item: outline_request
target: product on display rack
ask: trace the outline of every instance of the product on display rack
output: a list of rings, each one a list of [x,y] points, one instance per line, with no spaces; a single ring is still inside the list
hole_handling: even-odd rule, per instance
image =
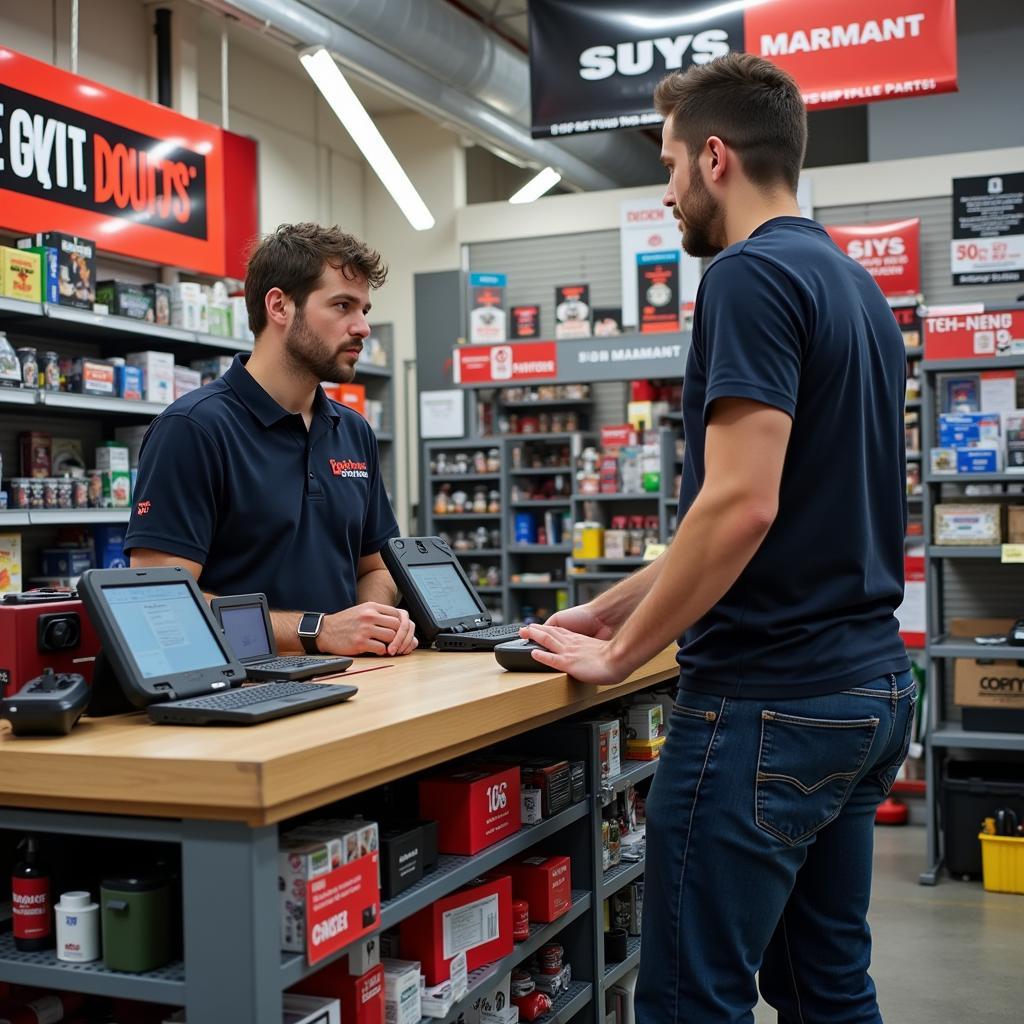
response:
[[[96,276],[95,269],[96,247],[94,241],[57,232],[46,232],[17,240],[17,248],[28,250],[43,247],[56,250],[57,268],[57,303],[91,310],[95,301]]]

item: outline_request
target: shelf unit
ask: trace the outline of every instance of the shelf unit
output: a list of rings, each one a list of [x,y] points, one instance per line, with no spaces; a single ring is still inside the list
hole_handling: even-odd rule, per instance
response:
[[[395,401],[395,383],[393,369],[395,362],[394,330],[393,325],[386,323],[372,326],[372,337],[377,339],[385,356],[386,366],[381,366],[365,361],[357,361],[355,383],[362,385],[366,390],[366,399],[381,402],[382,410],[380,426],[374,432],[377,439],[383,483],[394,506],[397,481],[397,463],[394,447]]]
[[[1017,564],[1001,564],[1001,546],[948,546],[933,543],[934,507],[940,501],[955,500],[969,484],[1024,485],[1024,473],[938,474],[924,465],[923,518],[927,590],[927,641],[928,691],[925,753],[927,793],[927,864],[919,879],[924,884],[937,884],[943,861],[943,839],[939,805],[943,769],[948,750],[964,752],[1001,751],[1019,755],[1024,772],[1024,733],[974,731],[964,729],[953,701],[952,687],[955,658],[1016,660],[1017,648],[979,645],[947,634],[950,619],[957,616],[1016,618],[1020,613],[1017,601],[1024,579]],[[923,453],[935,446],[941,402],[939,376],[951,372],[981,372],[997,369],[1024,370],[1024,355],[984,359],[924,360],[920,365],[922,377],[921,422]],[[1013,491],[1001,486],[996,494],[971,497],[970,501],[1024,501],[1020,486]]]

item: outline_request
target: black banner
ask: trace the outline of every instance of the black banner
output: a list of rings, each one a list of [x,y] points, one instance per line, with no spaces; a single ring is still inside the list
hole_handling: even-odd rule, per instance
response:
[[[744,48],[743,11],[721,14],[702,0],[646,0],[641,4],[584,4],[576,0],[531,0],[529,7],[530,58],[533,137],[559,136],[661,123],[661,117],[651,110],[652,91],[664,75]]]

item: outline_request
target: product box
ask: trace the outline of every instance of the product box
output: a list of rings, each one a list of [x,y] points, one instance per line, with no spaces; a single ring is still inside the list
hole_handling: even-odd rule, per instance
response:
[[[127,445],[114,441],[112,442],[105,442],[95,448],[95,468],[99,470],[123,471],[127,472],[130,468],[129,459],[129,451]]]
[[[141,401],[144,393],[144,375],[142,370],[139,366],[119,365],[114,365],[115,391],[118,396],[127,400]]]
[[[936,545],[986,546],[999,545],[1002,541],[1002,506],[998,504],[970,504],[947,503],[936,505],[934,509],[934,541]]]
[[[621,733],[620,722],[616,719],[599,722],[599,753],[601,764],[601,779],[606,780],[621,773]]]
[[[175,384],[174,367],[174,357],[172,353],[153,351],[126,354],[126,362],[130,365],[140,367],[144,374],[143,394],[146,401],[162,404],[170,404],[174,399]]]
[[[460,952],[465,953],[468,971],[472,971],[509,955],[513,949],[512,926],[512,880],[507,874],[496,878],[479,881],[437,901],[402,922],[400,928],[402,953],[405,957],[419,959],[427,985],[438,985],[449,978],[449,962]]]
[[[328,873],[342,864],[340,840],[319,841],[297,838],[287,834],[281,838],[278,860],[281,917],[280,922],[281,931],[280,936],[282,950],[293,952],[306,952],[306,905],[307,881]]]
[[[111,314],[152,322],[154,318],[152,296],[144,286],[116,280],[109,280],[96,283],[96,301],[106,305]]]
[[[80,438],[53,437],[51,441],[51,466],[52,475],[57,477],[83,475],[86,468],[82,442]]]
[[[201,387],[201,375],[199,371],[179,365],[174,365],[174,396],[176,400]]]
[[[570,763],[571,787],[571,799],[573,803],[578,803],[585,799],[586,791],[586,764],[582,761],[575,761]]]
[[[53,548],[43,549],[40,558],[40,572],[42,576],[51,577],[78,577],[85,571],[93,567],[93,549],[89,548]]]
[[[984,731],[1024,731],[1024,672],[1018,660],[981,658],[983,659],[956,659],[954,665],[954,702],[963,709],[964,727]],[[1008,619],[952,619],[949,624],[949,634],[955,638],[969,639],[975,636],[1005,635],[1013,625],[1013,620]],[[1014,648],[996,649],[979,646],[979,653],[1010,653]]]
[[[0,293],[8,297],[30,302],[41,302],[43,297],[41,263],[39,254],[31,251],[0,246]]]
[[[385,959],[382,963],[384,983],[385,1024],[418,1024],[421,1018],[420,995],[420,963],[406,960]]]
[[[963,447],[977,445],[987,441],[998,442],[1001,435],[1000,414],[991,412],[967,412],[963,413],[941,413],[939,417],[939,447]]]
[[[511,974],[505,974],[498,984],[477,995],[472,1004],[465,1009],[463,1016],[464,1024],[483,1024],[483,1015],[503,1014],[510,1008],[510,990]]]
[[[668,737],[662,736],[649,741],[635,740],[628,740],[626,746],[626,757],[630,760],[651,761],[657,759]]]
[[[522,785],[540,789],[542,796],[542,816],[547,818],[559,813],[571,805],[571,772],[567,761],[553,761],[541,758],[526,760],[521,766],[520,772]]]
[[[572,904],[572,896],[570,859],[566,856],[555,856],[550,858],[532,857],[506,866],[512,877],[513,898],[526,900],[529,904],[531,921],[549,923],[567,913]]]
[[[339,1001],[335,999],[285,992],[282,997],[282,1024],[341,1024],[342,1019]],[[163,1024],[187,1024],[186,1010],[182,1009],[164,1018]],[[346,1024],[351,1023],[346,1017]],[[64,1018],[47,1018],[55,1020]]]
[[[247,306],[244,296],[233,296],[228,299],[231,328],[231,338],[242,341],[253,340],[253,335],[249,327]]]
[[[644,703],[631,705],[628,712],[626,725],[627,733],[627,741],[649,741],[657,739],[665,734],[665,726],[663,709],[661,703]]]
[[[81,357],[74,360],[68,382],[68,388],[71,392],[107,397],[116,397],[116,380],[115,367],[110,361],[89,357]]]
[[[521,798],[521,825],[527,825],[539,824],[543,819],[543,799],[541,789],[523,785],[520,792]]]
[[[209,383],[224,375],[233,362],[233,357],[227,356],[221,356],[192,361],[191,368],[199,372],[201,385]]]
[[[103,470],[98,473],[101,484],[101,508],[125,508],[130,507],[132,490],[130,470]]]
[[[58,264],[58,251],[52,247],[39,246],[18,250],[25,253],[34,253],[39,256],[40,264],[40,289],[41,301],[54,304],[58,303],[59,299],[58,281],[59,277]]]
[[[39,247],[53,247],[57,252],[58,303],[79,308],[91,309],[95,301],[95,244],[92,240],[55,232],[45,232],[26,238],[19,239],[16,246],[20,249],[31,249]]]
[[[930,449],[930,465],[932,474],[955,474],[957,470],[957,449],[949,447],[939,448]]]
[[[1011,505],[1007,507],[1007,514],[1006,537],[1007,543],[1014,544],[1024,544],[1024,505]]]
[[[363,976],[381,963],[380,941],[378,935],[372,934],[361,939],[350,947],[347,955],[349,975],[356,977]]]
[[[199,283],[185,282],[173,285],[171,291],[171,324],[176,327],[199,333],[209,333],[208,302],[206,293]]]
[[[519,830],[521,824],[520,773],[517,767],[494,770],[485,766],[474,767],[431,776],[419,782],[420,814],[438,822],[438,849],[445,854],[472,855]]]
[[[149,429],[149,424],[135,426],[121,427],[114,428],[114,436],[116,440],[127,447],[129,455],[129,464],[137,467],[141,446],[144,438]]]
[[[380,859],[382,883],[382,895],[384,899],[392,899],[422,879],[424,873],[423,850],[423,829],[415,823],[382,826],[380,837]]]
[[[171,315],[172,287],[161,283],[152,283],[141,286],[143,290],[149,298],[151,310],[151,315],[146,318],[158,325],[167,326],[171,325]]]
[[[97,525],[93,530],[93,541],[94,561],[96,568],[128,568],[128,560],[124,552],[124,544],[127,527],[123,525]]]
[[[340,858],[335,866],[352,863],[364,856],[379,851],[379,829],[377,823],[359,819],[324,818],[307,823],[292,830],[286,835],[290,838],[320,840],[331,842],[332,850],[337,842]]]
[[[51,476],[52,468],[52,436],[48,433],[32,431],[28,431],[19,433],[21,477],[44,478]]]
[[[22,588],[22,556],[21,535],[17,533],[0,533],[0,593],[19,593]]]
[[[302,981],[296,988],[300,993],[337,998],[340,1002],[342,1024],[384,1024],[385,1018],[384,1001],[384,968],[379,962],[361,975],[352,975],[348,958],[342,957]]]
[[[989,473],[1001,471],[1001,459],[1002,453],[999,449],[988,447],[970,447],[957,449],[957,472],[962,474],[969,473]]]

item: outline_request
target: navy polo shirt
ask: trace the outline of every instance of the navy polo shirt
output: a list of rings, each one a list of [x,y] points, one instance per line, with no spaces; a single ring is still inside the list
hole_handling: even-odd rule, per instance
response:
[[[376,553],[399,530],[381,479],[377,441],[369,425],[360,414],[328,399],[318,387],[308,431],[301,416],[285,411],[245,369],[245,357],[238,356],[223,377],[177,400],[152,422],[141,447],[137,485],[124,548],[150,548],[203,564],[200,587],[215,594],[265,593],[272,609],[333,613],[357,604],[357,567],[360,557]]]
[[[680,499],[680,517],[690,507],[704,480],[705,429],[713,401],[722,397],[747,398],[781,410],[792,418],[792,431],[783,471],[777,518],[758,551],[727,594],[681,638],[678,658],[685,687],[720,696],[779,698],[833,693],[910,667],[893,611],[902,603],[904,538],[906,529],[904,409],[906,364],[904,341],[891,310],[868,272],[840,251],[819,224],[800,217],[779,217],[762,224],[748,239],[726,248],[709,266],[698,288],[691,345],[684,377],[683,414],[686,447]]]

